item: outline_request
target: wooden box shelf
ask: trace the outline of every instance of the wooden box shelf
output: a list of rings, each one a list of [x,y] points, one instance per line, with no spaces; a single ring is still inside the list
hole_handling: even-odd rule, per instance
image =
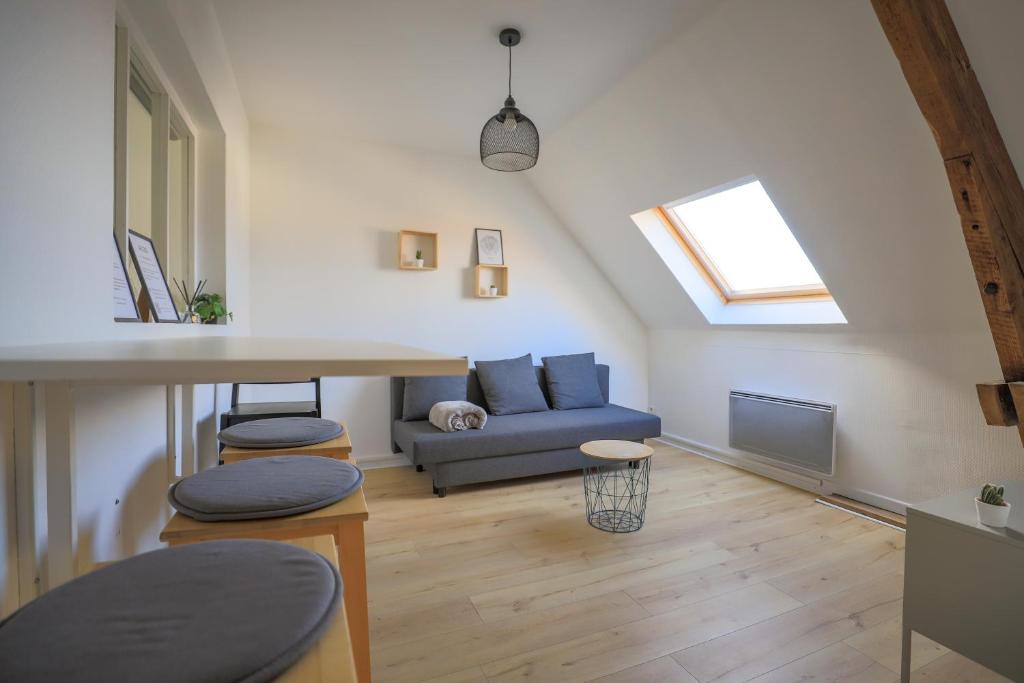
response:
[[[438,264],[438,233],[409,230],[400,230],[399,235],[399,268],[405,270],[415,270],[428,271],[437,270]],[[424,267],[418,267],[415,262],[416,251],[423,251]]]
[[[478,298],[503,298],[508,296],[509,284],[508,265],[476,265],[476,282],[475,293]],[[488,292],[491,285],[497,286],[497,294],[492,295]]]

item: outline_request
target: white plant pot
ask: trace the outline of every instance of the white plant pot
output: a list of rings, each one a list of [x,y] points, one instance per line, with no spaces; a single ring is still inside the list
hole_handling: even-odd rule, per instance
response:
[[[496,286],[491,286],[489,289],[489,295],[492,296],[497,296],[498,294],[498,290]]]
[[[994,527],[1001,528],[1006,526],[1011,508],[1011,504],[1007,502],[1004,506],[991,505],[976,498],[975,500],[979,522],[984,525]]]
[[[417,268],[423,268],[424,266],[425,260],[423,259],[415,259],[415,264]]]

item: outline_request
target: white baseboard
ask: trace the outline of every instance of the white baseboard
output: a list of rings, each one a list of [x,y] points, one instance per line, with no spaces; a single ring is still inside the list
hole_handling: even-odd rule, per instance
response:
[[[733,453],[673,434],[663,433],[659,440],[707,458],[743,469],[814,493],[826,495],[833,493],[880,508],[905,515],[908,503],[862,489],[850,487],[790,471],[760,460],[756,457]]]
[[[353,456],[359,467],[364,470],[371,469],[411,466],[411,463],[403,453],[383,453],[381,454],[358,454]]]
[[[736,467],[805,490],[818,494],[826,494],[831,492],[830,485],[823,480],[797,473],[741,455],[737,455],[709,445],[698,442],[676,435],[663,432],[659,440],[709,459]]]

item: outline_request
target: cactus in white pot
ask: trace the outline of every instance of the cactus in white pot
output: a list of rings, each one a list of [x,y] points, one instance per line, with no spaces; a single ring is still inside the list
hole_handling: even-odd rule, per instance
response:
[[[1011,505],[1003,499],[1004,487],[991,484],[984,484],[981,493],[975,500],[979,522],[984,525],[998,528],[1005,527],[1010,513]]]
[[[417,268],[423,268],[425,262],[422,254],[422,250],[417,250],[415,256],[415,263]]]

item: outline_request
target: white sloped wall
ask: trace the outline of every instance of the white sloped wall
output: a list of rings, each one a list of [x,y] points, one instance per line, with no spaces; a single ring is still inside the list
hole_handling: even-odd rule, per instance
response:
[[[939,154],[868,3],[809,0],[728,0],[676,38],[544,142],[544,161],[530,180],[650,328],[650,403],[663,416],[665,430],[713,453],[737,456],[728,447],[727,391],[738,388],[837,402],[839,409],[838,489],[894,508],[988,479],[1024,476],[1024,452],[1015,431],[984,427],[973,385],[1000,375]],[[850,321],[844,326],[763,329],[710,327],[630,221],[629,214],[751,174],[758,175]],[[1021,51],[1005,34],[991,66],[998,67],[1000,94],[992,99],[1012,145],[1019,139],[1020,91],[1006,89],[1008,74],[1021,72]],[[1020,4],[988,3],[983,22],[964,29],[969,51],[986,36],[1020,25]],[[959,15],[969,2],[953,4]]]

